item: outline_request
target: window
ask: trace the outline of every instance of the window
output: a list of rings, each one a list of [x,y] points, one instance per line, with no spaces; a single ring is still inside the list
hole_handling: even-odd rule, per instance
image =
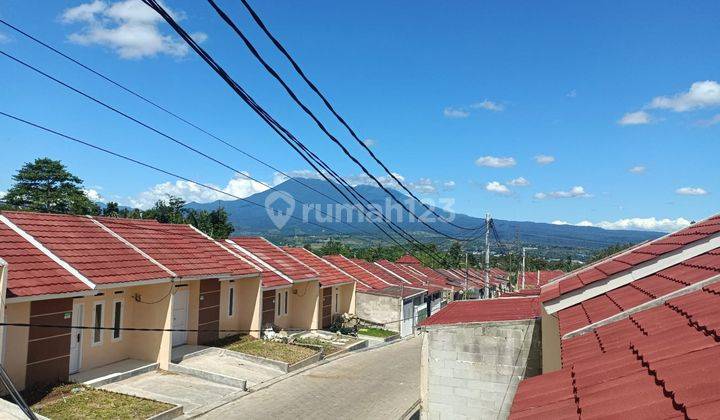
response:
[[[279,292],[277,295],[276,308],[277,306],[277,315],[280,316],[282,315],[281,311],[282,301],[282,293]]]
[[[228,303],[228,317],[233,317],[234,313],[234,292],[235,288],[236,287],[232,286],[229,288]]]
[[[96,329],[93,330],[93,339],[92,344],[97,345],[102,344],[102,334],[103,330],[99,329],[103,326],[104,302],[99,302],[94,304],[93,311],[93,325]]]
[[[284,314],[287,315],[288,313],[288,298],[289,292],[287,291],[285,291],[284,298]]]
[[[338,313],[339,311],[339,292],[336,288],[335,290],[335,313]]]
[[[123,301],[115,301],[113,308],[113,324],[112,337],[113,341],[119,341],[121,338],[122,317]]]

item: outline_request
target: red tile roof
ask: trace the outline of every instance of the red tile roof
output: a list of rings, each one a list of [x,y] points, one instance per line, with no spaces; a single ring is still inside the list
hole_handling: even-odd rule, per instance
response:
[[[386,260],[380,260],[375,262],[375,264],[395,274],[395,276],[399,277],[405,280],[409,285],[427,290],[430,294],[440,291],[444,287],[433,284],[430,278],[421,273],[414,271],[409,267],[400,264],[396,264]]]
[[[307,249],[291,247],[283,247],[283,250],[296,258],[319,273],[319,279],[321,286],[330,286],[355,282],[354,278],[329,262],[324,260]]]
[[[351,260],[341,255],[330,255],[323,258],[354,277],[358,280],[356,287],[357,291],[363,293],[394,297],[401,297],[405,298],[426,292],[424,290],[408,286],[399,286],[402,282],[380,268],[367,261],[356,259]]]
[[[328,255],[323,257],[323,258],[360,281],[362,283],[357,285],[358,290],[366,290],[371,289],[380,290],[393,284],[386,281],[363,268],[355,262],[341,255]]]
[[[289,278],[294,282],[299,282],[311,280],[317,280],[319,275],[317,272],[266,239],[261,237],[234,237],[229,240],[245,249]]]
[[[525,288],[535,287],[539,287],[544,285],[548,283],[552,280],[561,276],[565,274],[562,270],[541,270],[538,277],[538,271],[530,271],[526,272],[525,277]],[[520,273],[518,278],[522,279],[522,273]]]
[[[397,263],[402,264],[421,264],[420,260],[419,260],[413,256],[408,254],[405,254],[396,261]]]
[[[558,297],[563,294],[582,288],[589,284],[606,278],[634,267],[641,263],[655,259],[665,254],[707,238],[720,232],[720,214],[692,225],[686,228],[648,243],[637,246],[628,251],[608,257],[604,260],[582,269],[573,272],[557,281],[561,285],[553,284],[544,287],[540,298],[542,302]]]
[[[89,217],[25,212],[3,212],[2,214],[24,231],[32,236],[55,255],[69,264],[96,284],[103,284],[169,278],[170,274],[96,224]]]
[[[383,281],[383,284],[379,285],[379,288],[383,288],[389,285],[397,285],[410,286],[409,283],[402,280],[388,272],[387,271],[371,262],[366,261],[361,259],[353,258],[351,261],[365,270],[371,273],[375,276]]]
[[[420,323],[421,326],[458,324],[480,322],[524,320],[536,318],[540,316],[540,310],[537,298],[524,298],[501,298],[481,300],[453,301],[445,307]]]
[[[181,224],[165,224],[154,221],[100,217],[96,219],[117,234],[181,277],[250,275],[258,272],[250,265],[237,258],[227,259],[223,250],[206,237],[187,225]]]
[[[720,248],[718,248],[638,280],[560,311],[557,313],[561,335],[568,333],[616,314],[680,289],[689,285],[720,275]]]
[[[563,370],[529,379],[520,384],[512,407],[511,418],[535,418],[545,416],[597,417],[700,418],[714,418],[720,414],[720,377],[716,373],[713,361],[720,357],[720,285],[716,283],[701,290],[670,300],[663,305],[642,311],[624,319],[562,342],[563,358]]]
[[[91,290],[90,287],[71,274],[27,241],[4,224],[0,222],[0,257],[6,261],[8,266],[7,298],[87,291]]]

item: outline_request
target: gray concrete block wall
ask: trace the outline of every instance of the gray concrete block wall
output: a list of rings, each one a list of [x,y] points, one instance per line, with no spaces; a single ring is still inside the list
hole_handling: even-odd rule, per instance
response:
[[[366,319],[378,323],[388,323],[384,328],[393,331],[400,332],[400,325],[398,321],[400,318],[400,300],[396,298],[365,293],[356,292],[356,313],[359,318]]]
[[[425,419],[464,419],[507,418],[518,384],[523,378],[540,373],[541,358],[539,321],[530,321],[480,323],[449,326],[432,326],[427,328],[423,337],[424,345],[422,369],[422,414]]]

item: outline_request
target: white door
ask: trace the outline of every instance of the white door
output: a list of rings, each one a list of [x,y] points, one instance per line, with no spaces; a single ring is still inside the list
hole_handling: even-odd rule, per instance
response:
[[[76,373],[80,370],[82,344],[83,330],[78,328],[72,328],[71,331],[70,357],[69,368],[69,373],[72,374]],[[73,326],[82,326],[83,322],[83,314],[84,304],[75,304],[72,311],[71,324]]]
[[[177,289],[173,297],[173,312],[172,329],[181,329],[183,330],[187,328],[188,312],[188,300],[189,294],[187,288]],[[186,344],[187,340],[187,331],[173,331],[172,336],[172,343],[173,347]]]
[[[401,336],[404,337],[408,335],[412,334],[413,331],[414,315],[415,317],[413,301],[409,300],[403,304],[403,319],[401,325]]]

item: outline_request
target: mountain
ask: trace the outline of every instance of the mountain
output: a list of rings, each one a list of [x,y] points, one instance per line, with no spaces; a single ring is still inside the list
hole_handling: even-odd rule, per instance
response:
[[[236,234],[263,235],[276,238],[300,236],[325,237],[340,235],[378,239],[386,237],[354,208],[350,201],[338,193],[327,181],[307,178],[293,178],[277,186],[276,191],[270,190],[252,195],[246,199],[258,205],[239,200],[204,203],[188,203],[187,207],[199,210],[211,210],[222,207],[227,211]],[[547,248],[554,247],[594,250],[620,243],[635,243],[659,237],[663,234],[659,232],[620,230],[606,230],[602,228],[494,219],[495,225],[501,240],[506,243],[513,242],[517,233],[522,244]],[[396,203],[380,188],[367,185],[360,185],[354,188],[386,215],[390,215],[396,224],[420,239],[442,243],[448,240],[420,222]],[[481,231],[472,232],[451,226],[425,210],[418,202],[395,190],[391,190],[392,194],[408,206],[416,215],[422,215],[427,224],[448,235],[456,237],[479,237],[472,242],[478,244],[485,240]],[[455,224],[466,227],[484,227],[484,219],[462,214],[454,214],[435,207],[436,212],[447,218],[451,218]]]

